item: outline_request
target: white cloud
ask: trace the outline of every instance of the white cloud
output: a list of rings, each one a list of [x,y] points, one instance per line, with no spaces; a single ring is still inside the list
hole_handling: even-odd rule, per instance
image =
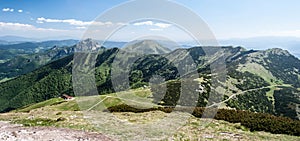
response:
[[[65,31],[63,30],[58,29],[44,28],[38,28],[32,25],[19,23],[12,23],[0,22],[0,31],[1,29],[10,30],[21,30],[25,31],[26,29],[26,31],[30,30],[41,31]]]
[[[21,13],[24,11],[21,9],[19,9],[18,12]]]
[[[133,24],[135,26],[155,26],[161,28],[167,28],[171,26],[171,24],[161,23],[155,23],[152,21],[146,21],[142,22],[138,22]]]
[[[150,29],[150,31],[162,31],[164,29],[160,28],[152,28],[154,29]]]
[[[0,22],[0,34],[1,36],[6,35],[14,35],[27,37],[36,38],[47,38],[56,37],[54,38],[58,39],[57,37],[68,37],[80,38],[82,35],[84,31],[82,30],[65,30],[61,29],[45,28],[41,28],[28,24],[18,23]]]
[[[2,11],[7,12],[11,9],[9,8],[3,8]]]
[[[120,23],[115,24],[117,25],[120,26],[124,26],[129,24],[118,22]]]
[[[104,26],[106,26],[104,25],[109,26],[114,24],[111,22],[101,22],[87,21],[83,21],[72,19],[63,19],[65,20],[57,19],[47,19],[43,17],[39,17],[41,18],[37,18],[37,23],[65,23],[76,26],[80,27],[92,25]],[[122,23],[117,23],[118,25]]]
[[[2,11],[5,12],[13,12],[14,10],[15,9],[7,8],[3,8]]]
[[[171,24],[159,23],[155,23],[154,25],[161,28],[167,28],[171,26]]]
[[[31,28],[35,26],[33,26],[28,24],[14,23],[10,23],[0,22],[0,29],[1,27],[4,28],[15,28],[13,27],[18,28]]]
[[[88,27],[82,26],[78,26],[80,27],[76,27],[76,29],[86,29]]]
[[[146,21],[144,22],[140,22],[132,24],[135,26],[140,26],[145,25],[152,26],[154,23],[151,21]]]
[[[47,19],[43,17],[39,17],[41,18],[37,18],[37,23],[45,23],[43,22],[50,23],[67,23],[71,25],[82,26],[90,25],[92,22],[85,22],[73,19],[60,20],[58,19]]]

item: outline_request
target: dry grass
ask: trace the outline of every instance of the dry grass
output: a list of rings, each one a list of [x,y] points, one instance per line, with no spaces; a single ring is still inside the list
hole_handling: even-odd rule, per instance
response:
[[[89,110],[77,111],[78,107],[76,100],[72,101],[62,102],[55,99],[52,101],[44,102],[8,113],[0,114],[0,120],[4,120],[31,126],[46,126],[63,127],[88,131],[96,131],[104,134],[116,139],[123,140],[173,140],[177,141],[184,140],[260,140],[274,140],[299,141],[300,137],[285,135],[279,135],[263,132],[251,132],[246,128],[240,125],[218,120],[213,120],[197,118],[187,113],[178,112],[166,113],[159,111],[154,111],[142,113],[134,113],[130,112],[114,113],[104,112],[96,109],[104,109],[102,108],[94,108]],[[101,100],[106,105],[123,103],[118,98],[112,98],[119,94],[114,94],[112,95],[85,98],[81,99],[86,102],[86,107],[88,108]],[[142,98],[148,96],[148,93],[145,89],[133,92],[138,96]],[[102,100],[108,96],[111,96],[104,100]],[[127,94],[123,92],[123,96]]]

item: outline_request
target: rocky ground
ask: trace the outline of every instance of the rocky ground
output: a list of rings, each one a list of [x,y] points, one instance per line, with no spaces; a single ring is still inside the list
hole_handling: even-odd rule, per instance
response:
[[[59,141],[109,141],[113,140],[99,133],[88,132],[76,130],[60,128],[48,127],[23,127],[22,125],[12,124],[5,122],[0,121],[0,140],[3,141]]]

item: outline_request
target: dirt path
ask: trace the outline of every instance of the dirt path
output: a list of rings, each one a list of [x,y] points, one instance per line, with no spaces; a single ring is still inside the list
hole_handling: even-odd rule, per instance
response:
[[[272,85],[270,86],[269,86],[258,88],[251,89],[239,92],[230,96],[226,100],[216,103],[213,104],[209,106],[207,106],[207,108],[217,106],[219,106],[224,103],[227,102],[232,99],[238,95],[241,95],[246,93],[249,92],[257,90],[262,90],[262,89],[274,87],[286,86],[288,85]]]
[[[11,124],[7,122],[0,121],[0,140],[3,141],[109,141],[113,140],[99,133],[93,133],[76,130],[60,128],[50,127],[22,127],[21,125]]]

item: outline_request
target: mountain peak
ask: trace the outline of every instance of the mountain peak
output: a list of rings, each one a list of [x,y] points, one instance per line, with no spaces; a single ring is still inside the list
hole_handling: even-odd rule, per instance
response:
[[[83,40],[78,43],[77,43],[76,47],[76,51],[94,51],[101,47],[99,43],[96,41],[90,38],[86,38],[88,39]]]
[[[156,41],[152,40],[144,40],[140,41],[142,44],[160,44]]]
[[[291,56],[291,54],[286,50],[279,48],[271,48],[273,49],[269,49],[265,51],[266,53],[276,55]]]
[[[132,44],[127,45],[124,49],[125,50],[131,52],[135,52],[145,54],[162,54],[169,53],[171,50],[168,48],[162,45],[158,42],[153,40],[143,40],[139,41],[136,41]]]

